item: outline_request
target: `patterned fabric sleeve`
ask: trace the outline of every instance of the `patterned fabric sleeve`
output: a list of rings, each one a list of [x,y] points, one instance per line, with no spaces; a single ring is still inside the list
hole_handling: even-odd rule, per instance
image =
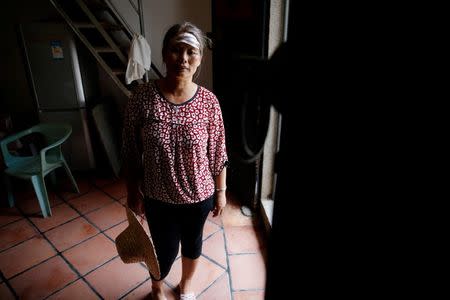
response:
[[[142,169],[141,148],[139,141],[140,115],[139,115],[142,99],[141,100],[143,89],[138,86],[133,92],[127,103],[124,114],[122,137],[122,159],[123,165],[126,165],[129,170],[135,174]]]
[[[218,176],[222,171],[224,167],[228,165],[228,158],[226,150],[225,135],[225,130],[223,122],[222,114],[219,103],[215,97],[212,102],[212,107],[209,119],[208,134],[209,134],[208,143],[208,156],[211,172],[214,176]]]

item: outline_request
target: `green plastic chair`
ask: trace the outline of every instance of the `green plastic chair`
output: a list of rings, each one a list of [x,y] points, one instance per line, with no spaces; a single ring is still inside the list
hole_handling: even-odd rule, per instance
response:
[[[14,200],[11,183],[8,179],[8,176],[24,179],[31,179],[44,218],[52,215],[44,179],[46,175],[58,168],[63,167],[68,175],[75,190],[79,194],[79,190],[75,180],[65,160],[61,151],[61,146],[68,138],[72,132],[72,128],[69,124],[41,123],[26,130],[19,132],[0,141],[0,145],[4,160],[7,169],[5,170],[8,193],[8,199],[10,207],[14,207]],[[11,154],[7,148],[8,144],[32,133],[41,133],[45,138],[47,146],[41,149],[36,155],[28,156],[19,156]]]

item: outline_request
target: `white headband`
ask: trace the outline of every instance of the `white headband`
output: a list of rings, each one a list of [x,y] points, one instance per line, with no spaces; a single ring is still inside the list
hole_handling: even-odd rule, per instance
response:
[[[177,36],[176,35],[175,42],[180,42],[185,43],[197,49],[200,49],[200,44],[197,38],[192,34],[188,32],[185,32],[181,34]]]

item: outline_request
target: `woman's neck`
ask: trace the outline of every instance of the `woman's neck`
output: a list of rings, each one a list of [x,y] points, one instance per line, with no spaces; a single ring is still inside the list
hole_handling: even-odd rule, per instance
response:
[[[190,80],[173,80],[166,77],[158,81],[160,89],[166,99],[172,102],[177,104],[182,103],[190,99],[194,95],[197,88],[196,84]]]

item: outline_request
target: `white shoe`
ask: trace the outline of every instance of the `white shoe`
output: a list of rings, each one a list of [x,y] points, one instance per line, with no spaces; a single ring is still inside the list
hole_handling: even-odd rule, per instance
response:
[[[180,300],[196,300],[196,297],[194,293],[191,293],[187,294],[180,294]]]

